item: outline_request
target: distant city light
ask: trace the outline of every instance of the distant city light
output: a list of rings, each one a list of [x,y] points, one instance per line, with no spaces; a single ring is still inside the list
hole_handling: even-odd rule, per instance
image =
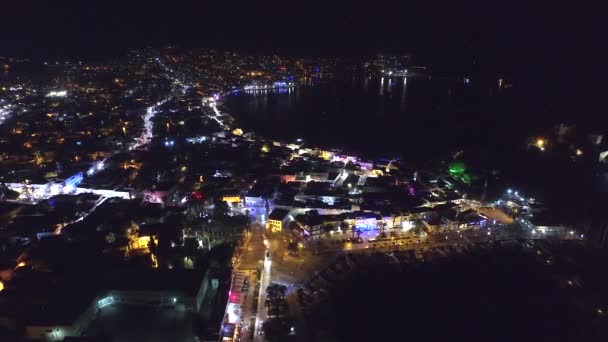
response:
[[[67,95],[67,91],[65,90],[61,90],[59,91],[51,91],[48,93],[47,93],[46,97],[66,97]]]
[[[114,299],[112,296],[108,296],[110,297],[107,297],[100,299],[97,303],[98,308],[102,308],[113,304],[114,303]]]

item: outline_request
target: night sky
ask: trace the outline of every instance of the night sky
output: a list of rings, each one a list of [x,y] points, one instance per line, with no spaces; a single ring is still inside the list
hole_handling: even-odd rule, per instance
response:
[[[40,1],[5,1],[1,4],[0,25],[3,35],[0,51],[5,54],[110,54],[126,47],[172,43],[184,46],[242,48],[299,53],[354,53],[391,49],[418,50],[422,53],[515,55],[514,50],[534,55],[551,56],[561,59],[563,55],[576,56],[581,53],[593,54],[592,48],[603,48],[598,39],[603,36],[601,10],[570,1],[528,1],[524,2],[467,0],[463,1],[236,1]]]

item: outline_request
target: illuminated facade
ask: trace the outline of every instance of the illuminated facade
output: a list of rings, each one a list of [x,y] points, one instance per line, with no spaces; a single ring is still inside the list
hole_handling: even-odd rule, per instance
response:
[[[241,201],[241,197],[237,195],[238,196],[224,196],[222,199],[222,201],[229,203],[240,203]]]
[[[286,224],[289,212],[288,210],[284,209],[274,209],[270,214],[266,223],[266,229],[272,232],[281,232],[284,227],[284,224]]]

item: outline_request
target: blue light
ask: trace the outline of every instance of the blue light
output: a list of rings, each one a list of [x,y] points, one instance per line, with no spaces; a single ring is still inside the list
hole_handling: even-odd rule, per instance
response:
[[[65,180],[65,186],[68,187],[70,186],[75,188],[77,185],[83,181],[84,176],[82,172],[80,172],[76,174]]]

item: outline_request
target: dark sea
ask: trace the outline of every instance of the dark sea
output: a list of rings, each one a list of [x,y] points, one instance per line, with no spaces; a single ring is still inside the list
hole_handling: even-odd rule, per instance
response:
[[[436,77],[392,78],[353,76],[330,80],[302,80],[303,84],[293,89],[267,90],[237,93],[224,101],[229,111],[241,122],[245,129],[253,130],[264,136],[292,140],[301,138],[313,145],[346,149],[372,157],[403,157],[407,159],[417,160],[431,153],[449,153],[465,147],[488,143],[488,139],[494,138],[497,129],[517,119],[503,115],[495,103],[510,95],[489,89],[480,89],[461,79]]]

